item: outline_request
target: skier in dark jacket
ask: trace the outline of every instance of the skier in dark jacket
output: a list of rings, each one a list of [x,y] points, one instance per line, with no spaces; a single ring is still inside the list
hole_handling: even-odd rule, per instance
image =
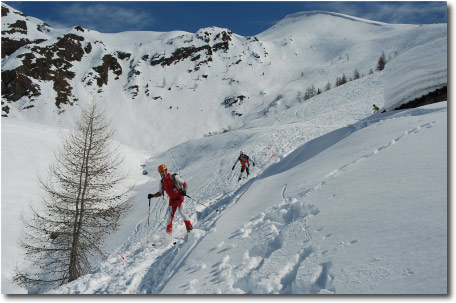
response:
[[[241,151],[239,156],[232,168],[233,171],[235,167],[238,162],[241,162],[241,172],[239,176],[238,181],[240,181],[242,176],[242,174],[244,171],[245,170],[247,174],[247,177],[249,177],[249,172],[250,160],[253,164],[253,166],[256,166],[255,162],[246,155],[243,151]]]

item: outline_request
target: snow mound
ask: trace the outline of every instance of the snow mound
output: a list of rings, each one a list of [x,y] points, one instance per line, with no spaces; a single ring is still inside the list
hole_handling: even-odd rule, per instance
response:
[[[434,91],[447,85],[447,38],[444,36],[415,47],[401,54],[389,62],[386,66],[384,72],[384,84],[385,110],[392,110],[415,99]]]

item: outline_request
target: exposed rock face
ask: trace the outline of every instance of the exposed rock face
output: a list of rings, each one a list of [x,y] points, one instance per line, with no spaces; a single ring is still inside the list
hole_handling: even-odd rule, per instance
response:
[[[213,33],[206,31],[200,31],[196,34],[196,38],[203,41],[205,44],[201,46],[192,46],[179,48],[174,51],[171,56],[165,57],[167,56],[154,55],[149,63],[153,66],[157,65],[166,66],[170,66],[171,64],[175,64],[188,58],[191,58],[191,61],[196,61],[200,59],[202,54],[206,56],[207,59],[199,62],[196,67],[195,71],[199,69],[199,65],[211,62],[213,53],[220,51],[226,52],[229,48],[229,42],[233,33],[230,31],[223,31],[217,34],[213,37]]]
[[[52,45],[41,47],[38,45],[31,47],[29,53],[23,54],[16,56],[22,60],[22,65],[13,70],[2,71],[2,97],[10,101],[16,101],[23,97],[35,97],[40,95],[39,86],[32,84],[31,78],[44,81],[54,81],[53,87],[57,94],[55,102],[56,106],[60,108],[60,104],[72,104],[76,99],[72,94],[72,90],[68,81],[74,78],[75,73],[70,71],[74,61],[80,61],[85,53],[81,43],[85,38],[72,34],[66,34]]]
[[[25,96],[31,103],[42,93],[38,81],[48,81],[53,82],[53,87],[56,93],[55,105],[60,109],[61,104],[72,104],[77,100],[73,95],[69,80],[73,79],[75,75],[71,70],[75,61],[81,61],[82,57],[91,51],[91,43],[83,45],[84,37],[69,33],[65,34],[52,44],[45,43],[49,38],[45,35],[52,30],[46,23],[40,23],[32,22],[23,14],[2,4],[2,18],[8,18],[3,27],[1,44],[2,48],[2,59],[11,56],[19,50],[22,52],[15,57],[22,63],[13,69],[7,70],[2,68],[2,105],[3,114],[7,116],[7,105],[3,106],[7,102],[16,102]],[[85,32],[80,26],[75,26],[75,31]],[[28,36],[39,37],[44,37],[39,39],[29,39]],[[21,109],[26,109],[34,106],[27,106]],[[30,30],[36,33],[29,35]]]
[[[23,46],[28,44],[35,43],[31,41],[26,39],[14,40],[7,37],[2,37],[1,42],[1,57],[4,58],[11,55],[12,54],[17,50]]]
[[[87,54],[91,53],[92,49],[92,45],[89,41],[84,49],[85,53]]]
[[[187,73],[196,72],[205,66],[210,67],[215,55],[231,61],[229,52],[233,37],[233,32],[215,27],[204,28],[193,34],[187,34],[163,40],[163,50],[155,49],[155,54],[140,52],[136,54],[110,48],[99,37],[95,39],[90,30],[75,26],[66,33],[53,29],[43,22],[29,20],[26,16],[6,5],[2,5],[2,28],[1,55],[4,60],[16,60],[11,69],[2,69],[2,114],[7,117],[11,110],[11,103],[21,101],[19,110],[27,110],[42,101],[42,85],[47,82],[51,83],[56,94],[55,104],[59,112],[65,111],[64,105],[72,105],[78,100],[73,89],[78,81],[87,88],[93,87],[100,94],[109,83],[118,81],[118,85],[134,100],[140,93],[154,100],[162,99],[161,92],[151,92],[151,88],[143,78],[163,72],[163,68],[174,68],[174,65],[192,63],[190,69],[186,67]],[[159,82],[152,87],[172,91],[172,83],[166,85]],[[195,90],[199,85],[195,82],[187,85],[175,86],[177,90],[187,87]],[[208,73],[196,76],[197,81],[208,78]],[[244,62],[238,58],[236,64]],[[126,70],[127,76],[120,78]],[[241,53],[234,56],[241,57]],[[227,69],[233,64],[229,63]]]
[[[9,11],[9,10],[6,6],[2,6],[1,9],[1,16],[4,17],[8,15]]]
[[[174,63],[175,64],[180,61],[188,58],[197,53],[205,50],[206,51],[205,55],[212,55],[212,49],[210,46],[206,45],[205,46],[197,47],[185,47],[177,49],[170,57],[163,57],[156,59],[153,58],[150,63],[152,66],[159,65],[165,66],[165,65],[169,66]]]
[[[72,34],[67,34],[58,41],[55,45],[52,50],[56,53],[58,57],[62,58],[63,60],[72,61],[80,61],[84,54],[84,50],[81,43],[85,39],[83,37]]]
[[[131,54],[129,53],[119,51],[117,52],[116,53],[117,57],[121,60],[130,60],[131,56]]]
[[[27,22],[24,20],[22,20],[26,16],[16,11],[12,12],[6,6],[2,6],[2,10],[1,13],[3,18],[9,15],[15,15],[21,17],[22,19],[18,19],[4,27],[1,33],[2,34],[1,43],[1,55],[2,59],[13,54],[17,50],[25,45],[33,43],[37,44],[45,40],[41,39],[31,40],[26,37],[28,32]],[[10,37],[15,34],[17,38]]]
[[[10,28],[10,30],[2,32],[2,34],[20,33],[26,35],[27,33],[27,26],[25,21],[21,20],[17,20],[16,23],[14,23],[9,26]]]
[[[10,101],[16,101],[25,96],[31,98],[36,97],[40,95],[40,90],[39,86],[33,84],[31,80],[26,76],[20,73],[20,71],[16,69],[17,70],[12,70],[2,71],[2,82],[1,86],[2,96],[3,97]]]
[[[117,80],[122,73],[122,69],[116,58],[111,55],[105,55],[102,60],[104,62],[99,66],[93,68],[99,75],[100,76],[96,77],[97,85],[100,87],[104,86],[103,85],[108,83],[108,78],[109,70],[113,71],[116,76],[118,77],[114,78]]]

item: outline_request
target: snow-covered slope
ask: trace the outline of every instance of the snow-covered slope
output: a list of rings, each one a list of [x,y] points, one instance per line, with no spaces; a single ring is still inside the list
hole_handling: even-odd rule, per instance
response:
[[[446,38],[446,25],[392,25],[326,12],[311,12],[291,15],[257,37],[243,37],[221,28],[204,28],[196,33],[174,32],[165,33],[145,32],[105,34],[76,27],[67,30],[36,32],[46,41],[31,43],[2,58],[2,106],[9,116],[2,119],[2,293],[24,293],[26,289],[13,285],[10,280],[15,264],[24,265],[19,248],[14,244],[20,230],[18,215],[40,201],[37,175],[45,173],[61,133],[65,133],[80,106],[93,98],[105,101],[127,158],[125,169],[137,184],[134,207],[119,229],[108,238],[104,247],[110,256],[90,274],[50,292],[55,293],[112,293],[213,293],[333,293],[337,294],[406,293],[447,293],[446,157],[447,141],[447,104],[441,103],[417,109],[372,115],[372,103],[384,108],[384,73],[373,70],[382,51],[391,59],[420,47],[437,36]],[[147,226],[148,194],[156,192],[159,181],[156,166],[164,163],[189,183],[186,207],[195,228],[189,240],[173,246],[163,240],[167,202],[161,199],[151,201],[151,225]],[[250,179],[238,181],[239,167],[231,169],[241,149],[257,162]],[[13,102],[3,93],[9,79],[40,91],[35,97],[33,89]],[[301,98],[308,86],[323,88],[329,81],[333,88],[305,101]],[[345,73],[348,79],[356,68],[363,77],[337,87],[332,83]],[[185,232],[182,219],[176,215],[174,235],[180,238]],[[26,17],[28,31],[42,21]],[[9,29],[14,22],[2,17],[2,30]],[[59,63],[75,75],[59,74]],[[145,164],[149,174],[145,177],[139,164]],[[66,95],[60,105],[56,108],[55,99]],[[49,70],[39,68],[42,62],[49,62]],[[57,50],[72,47],[67,54]],[[15,39],[23,38],[12,32],[10,36]]]
[[[181,267],[169,269],[172,274],[160,293],[251,293],[260,294],[333,293],[344,294],[361,293],[368,294],[409,293],[446,293],[446,257],[446,163],[445,124],[446,106],[439,106],[386,117],[373,117],[333,132],[301,146],[286,158],[268,169],[254,182],[245,184],[234,198],[235,204],[206,231],[207,235],[199,240],[188,256],[182,255]],[[428,151],[409,156],[409,150],[419,150],[424,139],[430,147]],[[410,177],[410,166],[419,177]],[[429,179],[442,181],[438,186]],[[193,247],[181,247],[188,251]],[[154,290],[145,287],[141,291]]]
[[[272,293],[362,293],[366,294],[401,293],[446,293],[447,260],[446,187],[446,102],[423,108],[369,116],[370,103],[380,101],[382,89],[380,73],[354,82],[318,96],[319,102],[311,100],[278,115],[264,118],[263,123],[241,130],[190,141],[148,161],[149,181],[138,187],[134,212],[123,229],[131,232],[125,242],[114,249],[107,261],[96,268],[93,273],[64,286],[52,293]],[[178,171],[189,183],[189,195],[196,200],[187,200],[187,209],[196,228],[189,240],[175,246],[162,243],[166,205],[164,200],[152,201],[151,226],[147,227],[147,192],[155,192],[158,184],[155,168],[159,163],[167,163],[173,171]],[[239,149],[243,149],[255,159],[257,166],[252,169],[253,179],[237,183],[238,171],[230,171]],[[176,217],[176,237],[185,233],[181,218]],[[323,115],[318,106],[327,107],[332,114]]]
[[[189,194],[208,207],[202,206],[191,200],[186,201],[192,211],[196,229],[188,240],[175,246],[167,244],[160,246],[164,225],[157,223],[153,228],[147,227],[147,217],[143,215],[131,237],[91,274],[66,285],[51,293],[193,294],[292,294],[442,294],[447,292],[446,153],[446,102],[424,108],[373,116],[334,131],[303,144],[286,157],[272,165],[268,159],[257,160],[258,166],[254,179],[233,185],[226,177],[230,177],[229,158],[224,168],[219,166],[211,168],[212,178],[202,177],[207,161],[174,155],[177,163],[184,159],[199,165],[199,170],[183,164],[181,172],[189,180],[190,188]],[[205,145],[205,154],[216,146],[222,147],[232,140],[231,134],[214,138]],[[155,187],[151,183],[137,199],[145,209],[147,189]],[[165,206],[163,201],[157,201],[154,211],[158,214]],[[185,233],[182,222],[177,221],[177,235]],[[210,193],[197,188],[205,185],[211,188]],[[291,133],[284,136],[291,142],[295,137]],[[216,190],[220,191],[220,197],[211,200]],[[241,141],[256,141],[246,136]],[[251,150],[259,148],[250,144]],[[421,148],[424,141],[427,149]],[[154,220],[163,220],[155,215]]]

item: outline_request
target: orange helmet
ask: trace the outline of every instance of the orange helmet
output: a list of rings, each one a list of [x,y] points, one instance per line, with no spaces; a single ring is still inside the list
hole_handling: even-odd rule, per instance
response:
[[[159,173],[162,172],[166,171],[168,169],[166,165],[163,164],[158,166],[158,171]]]

